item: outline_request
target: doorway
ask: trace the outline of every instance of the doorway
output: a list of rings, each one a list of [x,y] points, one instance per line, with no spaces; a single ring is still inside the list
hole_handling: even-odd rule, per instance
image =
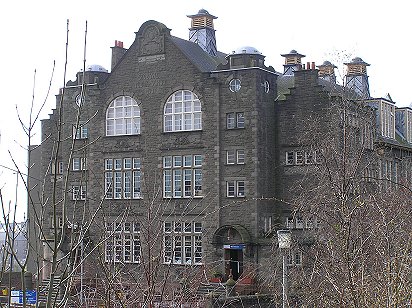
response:
[[[233,278],[235,281],[239,278],[243,271],[243,250],[241,249],[223,249],[225,250],[224,254],[225,258],[225,271],[226,277],[227,279],[231,273]]]

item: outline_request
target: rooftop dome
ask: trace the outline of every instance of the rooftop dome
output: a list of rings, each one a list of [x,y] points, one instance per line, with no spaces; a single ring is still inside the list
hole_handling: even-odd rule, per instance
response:
[[[362,64],[366,66],[367,66],[371,65],[369,64],[364,61],[363,60],[363,59],[359,57],[356,57],[352,59],[351,62],[347,63],[343,63],[347,65],[348,64]]]
[[[232,52],[232,54],[256,54],[260,55],[263,54],[256,49],[256,48],[249,46],[245,46],[241,47]]]
[[[99,72],[103,72],[107,73],[109,71],[102,66],[97,64],[91,64],[93,65],[88,65],[86,69],[86,71]]]
[[[204,9],[200,9],[198,12],[198,14],[209,14],[209,12],[208,11]]]

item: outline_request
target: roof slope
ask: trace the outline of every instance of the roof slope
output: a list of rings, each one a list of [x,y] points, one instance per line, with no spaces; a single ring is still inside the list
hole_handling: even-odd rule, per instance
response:
[[[226,62],[225,58],[226,54],[219,52],[217,57],[213,57],[206,52],[197,44],[193,42],[182,39],[177,37],[171,36],[172,41],[201,72],[208,72],[212,71],[216,69],[218,65]]]

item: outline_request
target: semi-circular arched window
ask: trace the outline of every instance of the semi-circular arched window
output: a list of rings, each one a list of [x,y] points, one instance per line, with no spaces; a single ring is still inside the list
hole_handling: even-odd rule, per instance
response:
[[[107,109],[106,118],[106,136],[129,135],[133,135],[140,134],[140,108],[135,100],[129,96],[120,96],[111,102]]]
[[[164,132],[190,131],[202,129],[202,116],[201,103],[197,96],[193,92],[186,90],[179,90],[172,94],[168,99],[165,105],[164,110]]]

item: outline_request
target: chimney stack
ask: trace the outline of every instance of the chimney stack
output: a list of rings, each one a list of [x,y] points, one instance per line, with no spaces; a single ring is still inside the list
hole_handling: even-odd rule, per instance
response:
[[[123,42],[121,41],[115,40],[115,44],[114,47],[111,47],[112,51],[111,72],[113,69],[118,63],[125,53],[126,53],[127,49],[123,48]]]

